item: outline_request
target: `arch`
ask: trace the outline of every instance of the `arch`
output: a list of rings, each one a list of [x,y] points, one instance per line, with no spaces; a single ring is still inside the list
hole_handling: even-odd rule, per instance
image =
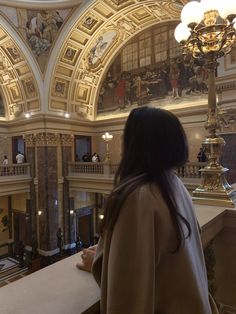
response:
[[[80,117],[91,120],[96,120],[96,110],[95,105],[101,80],[115,56],[127,41],[141,31],[156,24],[167,21],[174,21],[179,19],[181,8],[187,1],[183,0],[179,1],[160,1],[148,0],[144,1],[134,0],[116,1],[118,0],[98,0],[91,3],[89,10],[82,12],[75,22],[73,28],[67,36],[55,62],[49,91],[50,97],[50,110],[58,110],[62,109],[67,110]],[[106,43],[98,43],[102,35],[106,39]],[[95,58],[94,52],[98,54]]]
[[[41,110],[41,103],[43,92],[43,82],[37,65],[30,51],[23,41],[9,23],[1,15],[0,36],[0,50],[5,60],[5,63],[7,67],[9,77],[6,77],[6,80],[2,82],[2,89],[7,106],[6,111],[6,120],[12,120],[18,117],[25,112],[36,112]]]
[[[55,68],[57,64],[58,60],[58,52],[64,48],[61,47],[65,46],[65,42],[67,42],[69,34],[71,33],[71,30],[75,28],[78,17],[79,16],[85,12],[94,1],[95,0],[87,0],[87,1],[77,8],[62,29],[56,41],[50,54],[50,55],[44,77],[45,95],[48,98],[44,100],[46,101],[44,102],[48,104],[48,108],[45,108],[45,110],[50,112],[51,110],[50,101],[51,101],[50,97],[51,83],[53,79]],[[64,111],[68,111],[68,106],[59,106],[59,108],[53,108],[57,111],[59,110]]]
[[[76,6],[84,1],[82,0],[10,0],[12,1],[6,0],[0,0],[0,4],[3,5],[15,7],[30,8],[28,7],[35,8],[42,8],[42,7],[46,9],[61,8],[65,8],[71,6]]]

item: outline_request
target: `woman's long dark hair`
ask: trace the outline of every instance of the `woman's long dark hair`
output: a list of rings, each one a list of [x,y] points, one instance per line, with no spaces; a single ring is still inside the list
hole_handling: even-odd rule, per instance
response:
[[[180,122],[176,116],[170,112],[162,109],[147,107],[142,107],[132,110],[128,118],[124,129],[122,158],[117,172],[115,178],[115,187],[109,197],[105,209],[104,218],[101,227],[102,234],[107,230],[112,230],[117,220],[122,205],[128,195],[139,186],[145,183],[152,182],[157,184],[166,203],[169,209],[171,217],[175,227],[177,236],[177,246],[175,252],[180,248],[185,239],[183,228],[181,223],[185,224],[188,230],[188,237],[191,233],[191,227],[187,220],[178,212],[171,183],[172,169],[184,165],[188,158],[188,146],[186,136],[183,128]]]

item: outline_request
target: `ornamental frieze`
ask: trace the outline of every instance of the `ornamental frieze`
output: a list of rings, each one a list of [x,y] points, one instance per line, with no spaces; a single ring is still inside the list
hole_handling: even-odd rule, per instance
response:
[[[216,89],[218,93],[221,93],[225,91],[231,90],[235,90],[236,88],[236,81],[227,81],[229,82],[217,83],[217,85]]]
[[[74,138],[73,134],[61,134],[61,145],[64,146],[72,146],[73,144]]]
[[[36,135],[36,145],[39,146],[57,146],[60,142],[60,136],[59,134],[51,133],[39,133],[37,134]]]

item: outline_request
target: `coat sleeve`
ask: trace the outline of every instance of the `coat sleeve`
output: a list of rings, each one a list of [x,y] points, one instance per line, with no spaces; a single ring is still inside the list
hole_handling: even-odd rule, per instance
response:
[[[156,276],[155,271],[158,252],[157,244],[156,223],[155,211],[152,207],[146,194],[141,192],[131,194],[127,199],[121,209],[119,217],[113,231],[110,248],[108,263],[107,302],[107,314],[150,314],[155,312],[155,280]]]

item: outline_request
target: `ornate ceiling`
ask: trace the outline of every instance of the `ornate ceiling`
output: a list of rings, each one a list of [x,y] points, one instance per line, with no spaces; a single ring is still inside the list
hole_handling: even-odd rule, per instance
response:
[[[9,32],[2,26],[0,28],[0,53],[1,57],[0,68],[4,75],[1,74],[1,88],[5,105],[6,119],[11,120],[19,116],[24,112],[36,112],[40,110],[41,106],[40,93],[39,94],[40,84],[38,80],[39,76],[37,74],[38,69],[33,62],[28,56],[30,52],[22,50]]]
[[[78,6],[74,9],[61,28],[58,36],[53,44],[51,51],[47,58],[45,71],[42,75],[33,52],[23,37],[16,33],[17,29],[9,23],[8,31],[5,26],[0,28],[0,49],[10,63],[12,79],[1,86],[7,106],[8,118],[12,119],[18,117],[21,112],[39,112],[54,115],[65,112],[70,112],[72,116],[89,120],[96,120],[96,105],[100,87],[102,80],[114,58],[125,44],[134,36],[146,28],[159,23],[178,20],[180,15],[181,8],[187,0],[176,1],[172,0],[161,1],[157,0],[102,0],[90,1],[77,1]],[[52,9],[52,4],[56,2],[61,9],[75,4],[74,0],[63,1],[57,0],[47,1],[48,9]],[[11,5],[19,3],[19,7],[25,6],[30,1],[11,1]],[[106,47],[101,50],[101,38],[106,39]],[[30,2],[35,11],[35,3],[44,2],[35,0]],[[2,4],[8,5],[0,0],[0,10]]]
[[[51,85],[49,106],[50,110],[63,110],[76,113],[80,116],[90,120],[96,119],[96,105],[101,82],[112,61],[123,46],[129,40],[138,33],[147,28],[155,24],[179,19],[181,8],[186,1],[180,1],[120,0],[104,0],[102,1],[95,1],[77,20],[71,31],[65,40],[55,63]],[[106,40],[106,49],[101,53],[94,51],[99,48],[99,41],[103,35]],[[94,55],[98,54],[100,55],[94,58]]]

